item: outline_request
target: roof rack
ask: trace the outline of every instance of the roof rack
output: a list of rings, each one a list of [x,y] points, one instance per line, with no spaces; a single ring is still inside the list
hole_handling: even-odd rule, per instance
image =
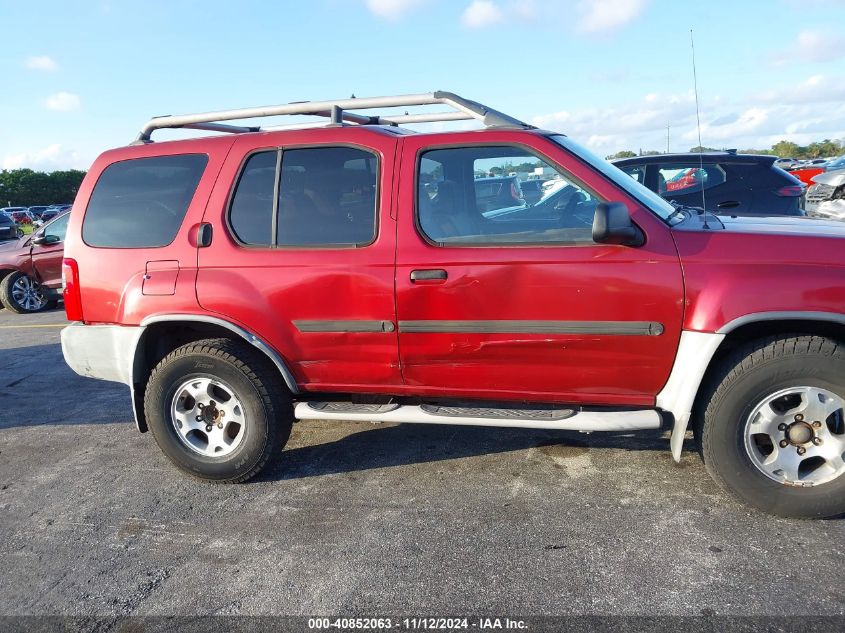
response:
[[[499,127],[529,129],[533,127],[519,120],[477,102],[466,99],[450,92],[437,91],[430,93],[392,96],[342,99],[338,100],[293,102],[288,104],[183,115],[159,116],[148,121],[135,140],[135,144],[152,142],[151,136],[155,130],[167,128],[180,128],[231,133],[241,133],[307,127],[315,124],[290,124],[265,127],[234,125],[220,122],[235,120],[286,115],[309,115],[329,118],[329,125],[355,124],[360,125],[392,125],[477,119],[486,127]],[[396,107],[438,105],[450,106],[451,111],[413,114],[366,115],[351,111]]]

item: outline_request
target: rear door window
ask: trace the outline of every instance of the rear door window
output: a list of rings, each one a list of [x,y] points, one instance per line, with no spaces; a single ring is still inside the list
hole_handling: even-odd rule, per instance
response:
[[[207,155],[192,154],[133,159],[112,164],[103,171],[94,189],[86,211],[82,229],[83,240],[90,246],[109,248],[150,248],[166,246],[175,239],[208,161]]]
[[[702,191],[721,185],[726,181],[726,173],[719,165],[709,164],[699,165],[701,164],[661,164],[658,170],[658,192],[662,197],[670,198],[674,195],[684,195]]]
[[[377,190],[379,167],[378,157],[369,151],[352,147],[325,147],[271,150],[253,154],[244,165],[230,205],[229,226],[242,245],[272,247],[364,247],[374,241],[377,227]]]

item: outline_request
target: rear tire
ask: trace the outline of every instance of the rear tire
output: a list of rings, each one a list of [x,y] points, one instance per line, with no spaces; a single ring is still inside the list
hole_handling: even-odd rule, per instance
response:
[[[702,401],[703,410],[697,417],[696,434],[707,470],[716,481],[743,501],[759,509],[780,516],[796,518],[833,518],[845,513],[845,348],[834,340],[817,336],[779,336],[752,342],[740,348],[724,361]]]
[[[262,354],[248,345],[227,338],[201,340],[184,345],[167,355],[152,371],[145,391],[144,409],[149,428],[162,451],[181,470],[200,479],[220,483],[237,483],[249,480],[262,470],[274,454],[279,453],[288,439],[293,421],[293,410],[291,400],[275,369]]]

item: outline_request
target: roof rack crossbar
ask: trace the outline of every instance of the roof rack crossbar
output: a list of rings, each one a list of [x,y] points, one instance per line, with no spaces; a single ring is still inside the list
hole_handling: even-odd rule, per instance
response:
[[[531,128],[526,123],[477,102],[466,99],[450,92],[438,91],[430,93],[321,101],[303,102],[193,114],[155,117],[146,123],[136,139],[136,143],[149,143],[154,130],[169,128],[185,128],[234,133],[266,130],[271,128],[228,125],[220,121],[226,121],[290,115],[307,115],[327,117],[336,125],[346,122],[362,125],[379,124],[383,125],[476,119],[488,127],[506,127]],[[410,114],[369,116],[348,111],[396,107],[438,105],[450,106],[453,111],[428,114]],[[278,129],[283,126],[277,126],[271,129]]]

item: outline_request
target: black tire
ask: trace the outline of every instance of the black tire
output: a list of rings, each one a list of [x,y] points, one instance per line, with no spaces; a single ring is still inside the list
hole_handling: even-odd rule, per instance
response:
[[[830,481],[807,487],[788,485],[771,479],[754,465],[745,446],[745,424],[757,404],[782,389],[804,386],[824,389],[845,400],[845,347],[823,336],[772,336],[740,347],[722,363],[703,395],[696,418],[695,431],[702,457],[709,473],[716,481],[743,501],[768,513],[791,518],[833,518],[845,514],[845,474]]]
[[[274,454],[279,454],[289,437],[293,421],[293,409],[289,393],[269,360],[251,346],[231,339],[222,338],[201,340],[184,345],[167,355],[153,370],[148,381],[144,398],[144,407],[147,423],[159,447],[178,468],[195,477],[215,483],[238,483],[247,481],[262,470]],[[232,387],[243,404],[245,411],[244,437],[232,453],[224,457],[208,457],[194,452],[180,439],[172,420],[171,405],[179,385],[191,378],[203,376],[222,381]]]
[[[5,276],[0,283],[0,303],[9,310],[19,314],[28,314],[40,312],[57,307],[57,301],[53,300],[46,301],[42,306],[37,309],[29,309],[17,302],[12,295],[12,287],[19,279],[28,277],[20,271],[15,271]]]

